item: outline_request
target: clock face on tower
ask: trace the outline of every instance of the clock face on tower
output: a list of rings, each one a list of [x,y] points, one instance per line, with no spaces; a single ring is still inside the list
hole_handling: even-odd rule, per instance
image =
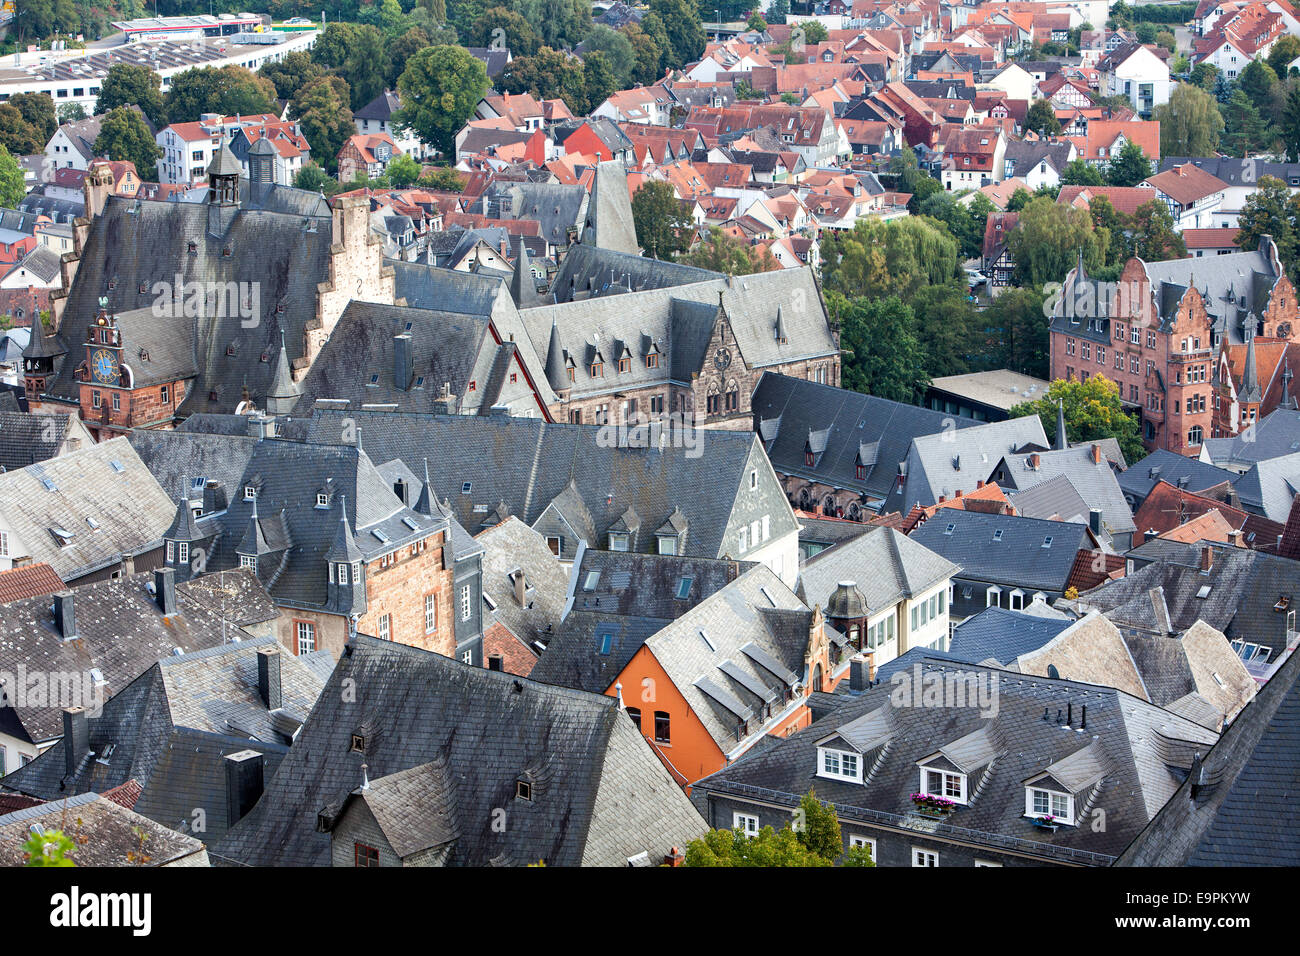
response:
[[[98,349],[91,355],[91,370],[94,380],[101,384],[115,384],[119,376],[117,361],[115,355],[107,349]]]

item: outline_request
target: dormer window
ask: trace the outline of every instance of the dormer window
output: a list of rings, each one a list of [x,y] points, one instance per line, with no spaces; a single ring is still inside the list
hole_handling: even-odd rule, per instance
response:
[[[252,485],[246,485],[244,488],[244,500],[254,500],[256,497],[256,488]]]
[[[603,377],[603,363],[599,362],[594,362],[589,366],[590,376],[593,378]]]
[[[618,371],[621,373],[629,372],[630,370],[631,361],[629,357],[619,358],[618,367]]]
[[[858,754],[845,751],[818,747],[818,776],[857,783],[861,783],[861,761]]]
[[[321,492],[316,495],[316,508],[329,508],[329,494]]]
[[[965,774],[955,773],[927,768],[921,768],[921,793],[948,799],[960,804],[967,804],[967,778]]]
[[[678,552],[678,544],[677,537],[673,535],[660,535],[658,538],[658,553],[661,555],[676,555]]]
[[[1070,794],[1034,787],[1026,787],[1026,806],[1025,815],[1031,817],[1051,816],[1058,822],[1072,825],[1074,820],[1074,798]]]
[[[258,565],[258,560],[256,556],[246,555],[241,555],[241,567],[244,568],[249,569],[256,573]]]
[[[629,534],[625,532],[611,532],[609,535],[609,550],[615,551],[625,552],[629,550]]]

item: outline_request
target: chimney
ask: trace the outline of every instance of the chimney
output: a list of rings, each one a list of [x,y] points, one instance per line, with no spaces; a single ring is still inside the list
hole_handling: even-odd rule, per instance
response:
[[[63,737],[65,760],[65,775],[70,777],[75,773],[81,762],[89,752],[89,742],[88,719],[85,709],[81,707],[69,707],[63,709]]]
[[[278,648],[273,647],[260,649],[257,654],[258,684],[259,695],[268,710],[274,710],[282,707],[281,672],[281,662]]]
[[[854,691],[866,691],[874,679],[875,670],[874,661],[874,654],[868,653],[855,655],[850,662],[850,689]]]
[[[394,374],[396,387],[405,392],[411,384],[413,368],[412,339],[409,334],[394,335]]]
[[[1092,508],[1089,511],[1089,526],[1092,532],[1096,535],[1101,535],[1102,531],[1102,509]]]
[[[232,826],[245,816],[257,802],[262,794],[264,784],[263,771],[264,759],[262,754],[253,750],[243,750],[229,755],[225,758],[227,794],[227,827]]]
[[[1237,548],[1243,547],[1243,533],[1241,529],[1238,529],[1229,531],[1228,536],[1229,542],[1232,547]]]
[[[664,865],[670,867],[678,867],[684,865],[684,854],[679,847],[673,846],[664,858]]]
[[[64,591],[54,595],[53,613],[57,628],[64,640],[71,640],[78,636],[74,605],[74,596],[72,591]]]
[[[1036,471],[1039,470],[1041,462],[1041,456],[1037,453],[1032,453],[1029,457],[1029,462],[1031,469]]]
[[[155,600],[163,616],[170,616],[177,613],[177,600],[175,588],[175,571],[170,566],[154,570]]]
[[[515,599],[521,608],[527,608],[527,603],[526,598],[527,584],[525,575],[522,569],[518,569],[513,576],[513,580]]]
[[[1090,448],[1091,458],[1093,464],[1100,464],[1102,460],[1101,448],[1099,444],[1093,443]]]
[[[1207,545],[1202,547],[1201,552],[1200,569],[1202,573],[1207,573],[1212,569],[1214,558],[1213,549]]]
[[[493,653],[488,656],[488,669],[495,671],[504,671],[502,654],[497,653]]]
[[[977,481],[977,490],[981,489],[985,486],[985,482],[982,478]]]

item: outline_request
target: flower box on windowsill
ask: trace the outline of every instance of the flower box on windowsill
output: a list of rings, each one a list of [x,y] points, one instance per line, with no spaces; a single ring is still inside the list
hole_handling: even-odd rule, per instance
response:
[[[935,819],[944,819],[955,809],[956,805],[954,801],[929,794],[913,793],[910,797],[918,814]]]
[[[1053,816],[1048,815],[1036,817],[1032,821],[1033,825],[1038,828],[1055,832],[1059,826],[1059,821]]]

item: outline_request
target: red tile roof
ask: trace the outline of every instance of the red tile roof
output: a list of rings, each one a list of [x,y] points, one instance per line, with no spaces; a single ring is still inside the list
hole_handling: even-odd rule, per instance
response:
[[[65,584],[49,563],[42,562],[0,571],[0,604],[56,592],[64,590]]]

